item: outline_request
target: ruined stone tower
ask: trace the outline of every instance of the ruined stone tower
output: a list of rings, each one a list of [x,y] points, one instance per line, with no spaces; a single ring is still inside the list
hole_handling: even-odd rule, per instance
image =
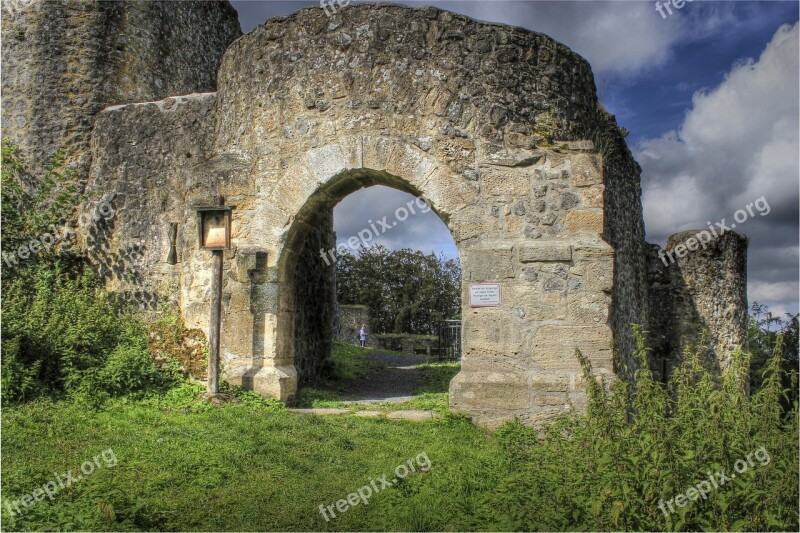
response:
[[[197,249],[195,205],[210,203],[220,194],[233,209],[233,244],[226,256],[223,289],[223,370],[227,380],[288,401],[296,394],[299,380],[320,368],[330,346],[333,272],[316,251],[331,248],[331,208],[347,194],[378,183],[424,197],[450,229],[463,263],[463,365],[450,387],[450,406],[492,426],[516,416],[530,425],[586,402],[576,348],[589,358],[596,372],[610,376],[632,365],[632,323],[656,330],[652,368],[668,369],[693,332],[711,329],[711,352],[723,368],[731,344],[744,340],[743,243],[733,236],[681,262],[680,269],[660,270],[644,237],[639,170],[613,120],[598,105],[592,72],[586,60],[544,35],[508,26],[478,22],[440,9],[360,4],[342,9],[329,18],[320,8],[304,9],[287,18],[272,19],[229,45],[216,72],[217,91],[180,96],[184,92],[212,91],[219,51],[238,33],[228,22],[212,24],[187,15],[183,34],[207,35],[209,39],[138,40],[140,55],[162,50],[206,58],[179,68],[155,58],[148,68],[133,68],[122,55],[109,72],[85,69],[74,76],[101,91],[74,126],[85,136],[93,123],[88,152],[80,142],[65,145],[87,160],[86,186],[92,193],[115,203],[116,215],[106,229],[86,235],[86,251],[112,290],[129,294],[146,308],[176,304],[190,325],[207,328],[210,255]],[[54,132],[64,123],[47,109],[31,115],[52,128],[46,136],[6,112],[2,112],[31,154],[41,152],[68,138]],[[82,9],[89,35],[138,34],[144,19],[130,16],[112,33],[98,3]],[[500,306],[469,307],[469,286],[482,283],[499,286]],[[205,8],[219,20],[230,21],[228,5]],[[123,251],[132,243],[144,252],[131,262]],[[64,80],[44,78],[45,90],[58,91]],[[29,60],[6,48],[16,66]],[[20,100],[12,73],[7,89]],[[125,9],[139,14],[139,3],[124,2]],[[708,282],[732,289],[712,291]],[[122,72],[137,72],[134,84]]]
[[[216,90],[216,69],[227,46],[241,34],[236,12],[227,2],[117,1],[95,1],[13,0],[2,4],[2,114],[3,136],[16,144],[32,170],[41,169],[54,152],[61,150],[74,167],[86,170],[89,138],[95,115],[109,105],[156,100],[172,95]]]

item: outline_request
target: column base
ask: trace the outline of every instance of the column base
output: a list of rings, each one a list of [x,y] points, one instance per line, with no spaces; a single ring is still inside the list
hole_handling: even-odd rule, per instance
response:
[[[251,365],[235,366],[226,370],[224,377],[230,384],[240,386],[247,390],[251,390],[265,397],[274,398],[284,402],[290,402],[297,393],[298,383],[297,373],[294,365],[274,366],[257,366]]]

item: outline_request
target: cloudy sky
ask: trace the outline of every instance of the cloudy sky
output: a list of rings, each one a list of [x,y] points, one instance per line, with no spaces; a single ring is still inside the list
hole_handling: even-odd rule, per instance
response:
[[[425,2],[397,2],[412,5],[431,4],[481,20],[512,24],[550,35],[589,60],[595,73],[599,98],[629,132],[628,142],[643,170],[643,201],[648,241],[663,245],[669,234],[724,220],[729,226],[736,212],[763,197],[750,216],[735,229],[751,237],[748,264],[748,300],[768,303],[774,312],[798,312],[798,261],[800,181],[798,30],[798,3],[794,1],[694,1],[661,16],[652,1],[433,1]],[[341,242],[365,229],[365,221],[391,215],[411,197],[387,188],[370,188],[347,197],[335,210],[336,232]],[[418,212],[373,240],[394,248],[408,247],[456,256],[452,239],[437,215]],[[232,1],[246,33],[272,16],[284,16],[318,1]]]

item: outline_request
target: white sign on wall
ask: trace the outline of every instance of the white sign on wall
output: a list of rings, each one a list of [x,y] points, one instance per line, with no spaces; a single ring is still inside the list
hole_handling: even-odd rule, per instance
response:
[[[493,307],[501,305],[501,295],[500,284],[494,283],[485,283],[481,284],[469,284],[469,303],[470,307]]]

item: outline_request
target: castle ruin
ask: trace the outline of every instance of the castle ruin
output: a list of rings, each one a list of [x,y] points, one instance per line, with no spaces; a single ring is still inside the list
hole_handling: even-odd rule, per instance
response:
[[[51,152],[63,149],[91,196],[82,210],[90,213],[101,200],[114,205],[115,217],[81,235],[83,247],[110,290],[127,295],[148,310],[174,304],[191,327],[208,328],[211,256],[198,248],[195,206],[222,199],[233,208],[232,249],[224,254],[222,374],[228,381],[286,401],[295,397],[299,382],[319,372],[330,350],[335,302],[333,267],[320,259],[319,250],[333,248],[332,208],[349,193],[378,183],[424,197],[449,228],[462,261],[463,362],[450,387],[450,406],[491,427],[515,417],[532,425],[569,408],[583,409],[587,400],[576,348],[591,361],[594,371],[610,378],[633,366],[633,323],[649,331],[651,369],[662,379],[679,363],[682,350],[705,335],[709,364],[724,371],[733,348],[746,343],[745,238],[730,233],[666,266],[644,238],[639,169],[612,117],[599,106],[592,72],[586,60],[545,35],[505,25],[480,22],[441,9],[369,4],[350,5],[329,16],[320,8],[303,9],[288,17],[271,19],[242,37],[234,9],[226,2],[82,2],[69,0],[37,3],[3,15],[3,135],[17,143],[31,168],[40,168]],[[471,283],[498,283],[502,305],[471,308],[467,296]]]

